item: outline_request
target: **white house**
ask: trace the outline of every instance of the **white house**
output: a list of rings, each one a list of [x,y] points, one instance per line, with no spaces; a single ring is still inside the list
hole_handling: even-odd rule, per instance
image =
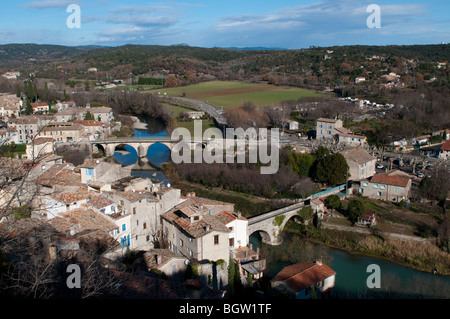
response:
[[[88,192],[80,188],[79,191],[72,191],[68,192],[58,193],[51,194],[46,196],[46,207],[47,219],[49,220],[56,217],[61,213],[78,209],[84,204],[88,203],[89,196]]]
[[[289,120],[288,123],[288,129],[291,130],[298,130],[299,128],[299,123],[297,121]]]
[[[355,81],[356,84],[366,81],[365,77],[357,77],[356,76]]]
[[[229,238],[229,249],[238,248],[243,246],[247,246],[248,242],[248,236],[247,232],[248,220],[237,213],[233,212],[224,211],[216,215],[218,220],[220,220],[224,225],[230,229]]]
[[[47,113],[49,111],[49,107],[48,103],[42,102],[38,103],[31,103],[31,106],[33,110],[33,113],[39,113],[37,112]]]

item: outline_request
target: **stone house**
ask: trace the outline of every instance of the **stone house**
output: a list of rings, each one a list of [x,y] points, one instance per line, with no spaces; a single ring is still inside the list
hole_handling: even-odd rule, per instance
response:
[[[124,221],[119,226],[120,236],[123,238],[122,245],[131,249],[146,250],[154,248],[154,243],[159,234],[161,209],[158,201],[152,192],[145,192],[129,191],[125,192],[119,191],[102,192],[102,194],[117,204],[118,215],[113,216],[118,220]],[[125,220],[122,216],[128,216],[128,226]]]
[[[389,201],[399,202],[403,200],[408,201],[412,183],[410,178],[406,177],[393,175],[383,174],[375,174],[371,179],[365,179],[361,180],[359,191],[363,196],[371,198],[384,200]]]
[[[163,233],[168,242],[169,248],[172,252],[182,255],[189,259],[194,260],[201,261],[205,260],[214,261],[222,259],[226,261],[229,258],[230,234],[233,230],[226,226],[226,222],[217,215],[212,215],[207,207],[191,200],[187,200],[161,216]]]
[[[54,153],[55,145],[55,139],[51,137],[37,137],[28,143],[26,149],[27,159],[33,160],[39,157],[45,156],[49,154],[53,154]]]
[[[343,122],[339,119],[335,119],[319,118],[316,122],[316,139],[319,140],[334,139],[336,134],[336,128],[340,128],[343,127]]]
[[[335,119],[319,118],[316,122],[316,140],[330,140],[340,144],[344,143],[350,146],[363,146],[366,142],[366,138],[365,136],[353,134],[349,129],[343,127],[343,122],[339,119]]]
[[[144,258],[147,268],[149,272],[155,269],[167,275],[170,279],[174,279],[183,280],[184,274],[188,263],[186,258],[171,251],[167,249],[151,249],[144,254]]]
[[[76,191],[69,191],[57,193],[50,194],[46,196],[46,211],[47,219],[49,220],[56,217],[60,215],[61,213],[78,209],[84,204],[87,204],[90,196],[86,189],[80,188]]]
[[[362,179],[372,177],[375,173],[375,166],[377,159],[376,157],[370,155],[367,151],[360,147],[340,152],[346,160],[349,167],[349,174],[350,172],[349,180],[357,181]]]
[[[20,116],[22,107],[23,107],[23,101],[18,97],[14,94],[0,94],[0,117],[7,121],[11,118],[16,118]]]
[[[85,162],[79,166],[80,171],[81,175],[81,182],[84,184],[88,184],[91,182],[100,182],[111,183],[117,180],[127,176],[131,176],[131,169],[123,167],[121,164],[111,163],[106,162],[98,160],[85,160]]]
[[[61,142],[78,142],[82,141],[83,129],[83,125],[71,122],[55,122],[47,124],[39,133],[39,136],[49,137],[53,137],[56,141]]]

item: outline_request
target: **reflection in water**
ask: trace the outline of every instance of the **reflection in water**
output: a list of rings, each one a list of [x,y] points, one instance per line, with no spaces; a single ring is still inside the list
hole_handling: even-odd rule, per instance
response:
[[[167,131],[165,125],[159,121],[151,118],[140,118],[141,122],[147,123],[147,129],[135,129],[134,133],[133,138],[148,138],[167,137]],[[161,164],[168,161],[170,157],[170,151],[165,145],[161,144],[153,144],[149,149],[147,153],[147,157],[150,163],[154,166],[158,168],[162,165]],[[138,159],[137,152],[134,148],[126,144],[123,148],[124,150],[129,152],[129,154],[123,154],[120,152],[115,152],[114,155],[116,161],[124,166],[132,165],[136,163]]]
[[[156,143],[151,145],[148,149],[147,153],[147,157],[151,164],[159,168],[160,168],[162,164],[168,161],[169,161],[171,153],[170,149],[165,145],[161,143]]]

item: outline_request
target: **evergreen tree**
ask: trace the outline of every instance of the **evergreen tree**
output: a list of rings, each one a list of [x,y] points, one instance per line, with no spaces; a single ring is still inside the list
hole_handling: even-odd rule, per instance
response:
[[[235,265],[236,267],[234,260],[231,258],[229,258],[228,269],[228,292],[230,296],[230,297],[234,297],[235,293],[235,284],[234,286],[235,278]]]
[[[333,154],[325,156],[317,165],[316,173],[317,177],[320,182],[324,182],[330,185],[336,185],[345,183],[348,177],[349,173],[348,172],[349,168],[347,163],[344,157],[338,153]]]

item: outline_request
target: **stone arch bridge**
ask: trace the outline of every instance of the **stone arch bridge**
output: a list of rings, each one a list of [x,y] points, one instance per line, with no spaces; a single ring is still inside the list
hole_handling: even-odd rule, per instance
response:
[[[304,201],[301,202],[260,215],[252,217],[248,219],[248,236],[258,231],[261,236],[263,242],[270,245],[280,245],[282,242],[281,233],[284,227],[289,220],[294,217],[297,216],[297,212],[301,209],[306,206]],[[278,218],[280,216],[284,217]]]
[[[142,158],[147,156],[148,149],[154,144],[159,143],[167,146],[169,150],[172,150],[175,145],[180,142],[177,140],[173,140],[169,137],[159,137],[155,138],[122,138],[106,140],[100,140],[90,141],[91,153],[100,150],[98,149],[103,149],[105,156],[113,156],[115,151],[116,147],[122,145],[129,145],[135,149],[139,158]],[[206,146],[207,142],[199,139],[190,141],[188,145],[192,151],[198,148],[202,149]]]

